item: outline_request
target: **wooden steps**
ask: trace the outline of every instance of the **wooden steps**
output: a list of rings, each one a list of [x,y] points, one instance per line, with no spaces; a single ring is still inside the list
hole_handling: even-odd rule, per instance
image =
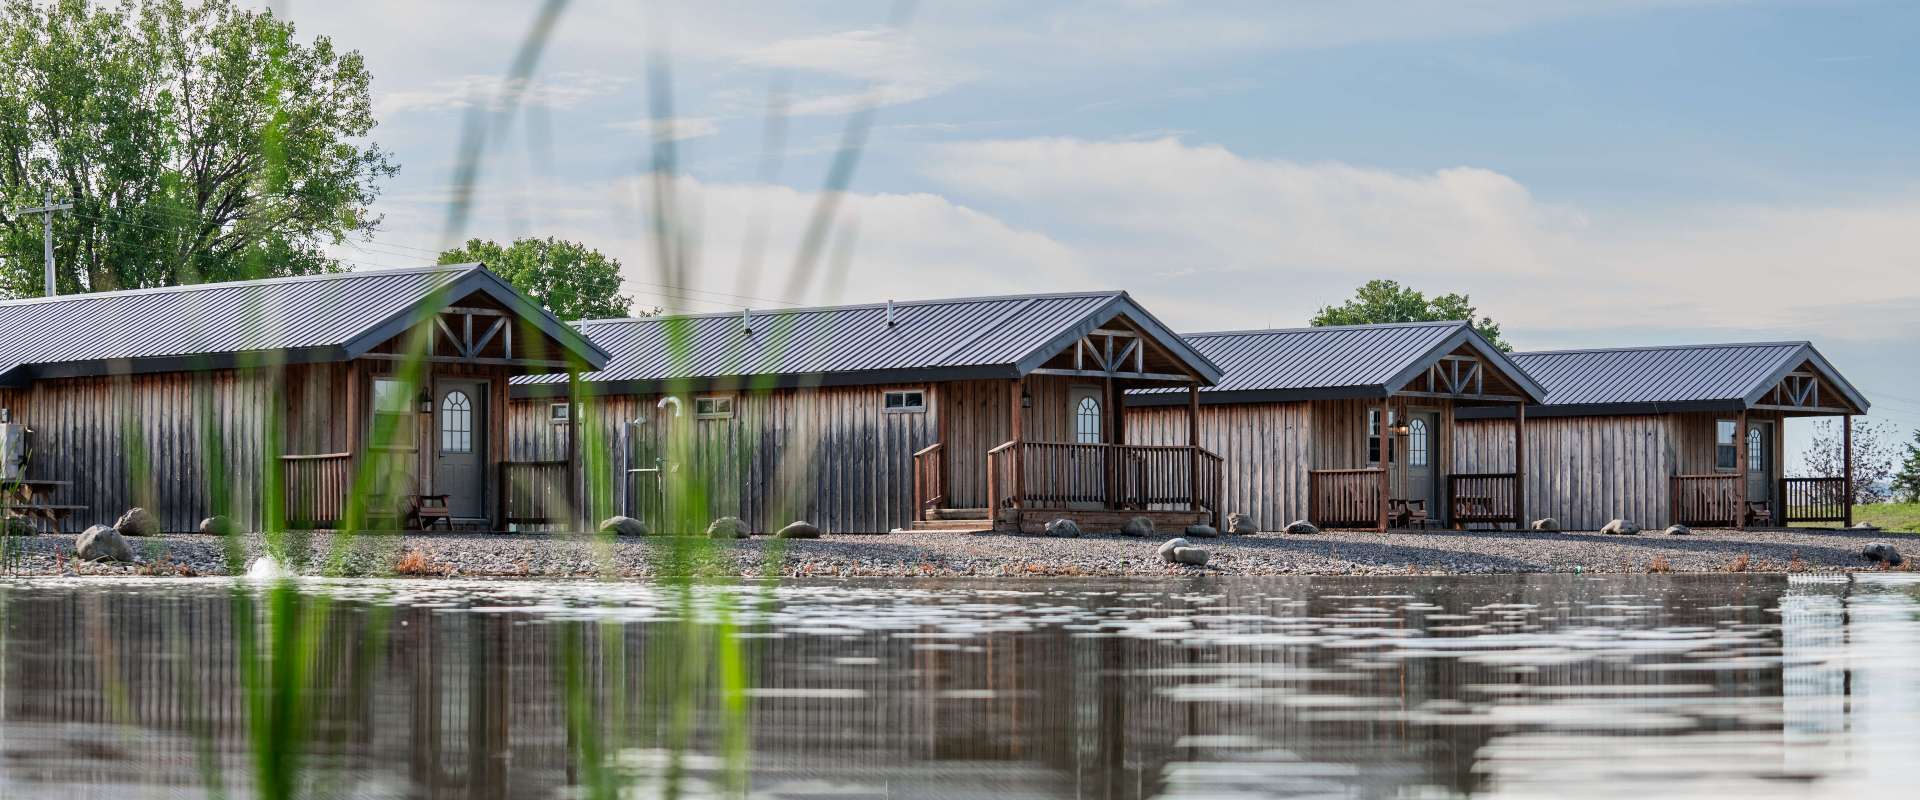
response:
[[[992,524],[987,508],[968,509],[944,508],[927,510],[927,519],[915,521],[910,530],[917,531],[966,532],[991,532]]]

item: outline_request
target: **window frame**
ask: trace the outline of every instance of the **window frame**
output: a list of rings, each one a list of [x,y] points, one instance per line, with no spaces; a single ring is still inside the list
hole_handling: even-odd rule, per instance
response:
[[[1382,463],[1380,457],[1382,450],[1381,442],[1382,436],[1379,409],[1370,407],[1367,412],[1368,427],[1367,444],[1367,464],[1371,467],[1377,467]],[[1385,452],[1390,463],[1397,463],[1397,447],[1392,436],[1386,436]],[[1390,409],[1387,415],[1387,423],[1386,427],[1390,430],[1397,419],[1397,411]]]
[[[571,402],[554,402],[549,404],[549,423],[556,425],[571,423]]]
[[[418,389],[399,379],[384,377],[373,377],[370,387],[370,415],[367,446],[371,450],[393,450],[410,451],[419,449],[418,413],[415,404],[415,395]],[[377,441],[383,418],[394,418],[392,441],[384,443]],[[389,408],[382,408],[381,391],[383,386],[391,386],[399,390],[397,404],[389,400]]]
[[[1408,419],[1409,432],[1408,467],[1426,467],[1430,465],[1430,441],[1431,435],[1425,419],[1416,415]]]
[[[1717,473],[1739,473],[1741,468],[1738,457],[1739,425],[1736,420],[1728,418],[1717,418],[1715,422],[1715,457],[1714,468]]]
[[[1104,442],[1105,433],[1104,406],[1099,397],[1089,394],[1081,397],[1074,407],[1074,435],[1076,444],[1100,444]],[[1093,407],[1091,416],[1094,423],[1094,429],[1090,432],[1085,429],[1085,421],[1088,417],[1086,407],[1090,402]],[[1087,439],[1090,434],[1091,440]]]
[[[884,390],[882,398],[882,413],[923,413],[927,411],[925,389],[904,389],[902,390]],[[897,397],[902,399],[902,404],[898,406],[893,405],[893,400]],[[918,398],[913,404],[907,404],[905,400]]]
[[[730,419],[734,417],[734,397],[730,395],[702,395],[695,397],[694,404],[695,418],[701,420],[709,420]],[[702,409],[704,404],[711,404],[711,410]]]
[[[463,389],[449,389],[441,398],[436,424],[439,452],[443,454],[471,454],[475,452],[473,438],[476,400]],[[453,408],[448,405],[457,396],[465,405],[461,408]],[[449,434],[458,438],[458,446],[450,447],[448,440]],[[448,425],[455,420],[462,421],[462,428],[453,428]]]
[[[1747,467],[1746,472],[1750,475],[1764,474],[1766,470],[1764,449],[1765,445],[1761,427],[1757,425],[1749,425],[1746,435],[1747,447]]]

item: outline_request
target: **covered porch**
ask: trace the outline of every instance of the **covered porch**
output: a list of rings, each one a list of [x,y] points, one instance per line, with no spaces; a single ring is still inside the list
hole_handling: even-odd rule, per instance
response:
[[[1826,523],[1847,527],[1853,525],[1853,417],[1866,412],[1865,400],[1809,347],[1807,356],[1753,394],[1718,411],[1685,415],[1700,434],[1684,439],[1689,452],[1683,453],[1668,486],[1672,522],[1694,527],[1761,528]],[[1786,426],[1790,421],[1839,417],[1840,463],[1828,465],[1829,474],[1789,476],[1783,463]],[[1703,434],[1710,421],[1713,430],[1711,442]]]

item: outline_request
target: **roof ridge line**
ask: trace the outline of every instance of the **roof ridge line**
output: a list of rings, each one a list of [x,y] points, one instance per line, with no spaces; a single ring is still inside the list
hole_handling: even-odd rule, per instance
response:
[[[260,278],[218,282],[147,287],[61,295],[0,300],[0,306],[22,306],[105,298],[160,295],[217,289],[248,285],[302,283],[388,275],[415,274],[434,272],[461,272],[483,267],[479,261],[470,263],[369,270]]]
[[[1391,323],[1372,323],[1325,326],[1305,326],[1293,327],[1185,332],[1178,334],[1184,337],[1255,335],[1265,334],[1298,333],[1326,331],[1356,330],[1421,327],[1447,327],[1462,326],[1471,327],[1471,322],[1466,320],[1435,320]]]
[[[755,314],[775,315],[875,309],[884,309],[889,301],[896,307],[946,305],[975,302],[1012,301],[1123,296],[1125,290],[1092,290],[1069,292],[994,295],[883,301],[760,309]],[[740,314],[740,310],[728,311],[607,318],[574,321],[575,326],[655,322],[679,319],[705,319],[734,317]]]
[[[1812,346],[1811,340],[1779,340],[1775,341],[1762,341],[1684,344],[1629,346],[1519,351],[1511,352],[1510,356],[1535,356],[1590,353],[1659,351],[1663,350],[1695,350],[1763,347],[1791,347]]]

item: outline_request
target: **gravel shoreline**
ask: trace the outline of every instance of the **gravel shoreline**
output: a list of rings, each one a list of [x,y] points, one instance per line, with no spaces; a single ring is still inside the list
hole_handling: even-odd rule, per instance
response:
[[[567,535],[454,533],[366,534],[354,537],[338,568],[325,567],[339,535],[330,533],[293,534],[296,553],[311,554],[299,572],[389,576],[406,559],[418,576],[600,578],[609,555],[614,577],[641,578],[660,574],[763,575],[769,558],[778,554],[778,573],[787,577],[834,577],[1318,575],[1713,572],[1831,572],[1878,569],[1859,555],[1868,542],[1885,541],[1913,556],[1920,555],[1920,537],[1898,533],[1800,529],[1789,531],[1698,530],[1691,536],[1669,536],[1656,531],[1634,536],[1606,536],[1589,532],[1436,531],[1387,533],[1334,531],[1311,535],[1260,534],[1193,541],[1213,554],[1206,568],[1162,564],[1155,551],[1167,536],[1143,538],[1096,534],[1073,539],[1029,535],[917,532],[882,535],[830,535],[817,540],[620,538],[606,544]],[[73,561],[74,535],[43,535],[10,539],[0,575],[229,575],[224,541],[206,535],[180,534],[128,539],[141,565],[93,564]],[[245,537],[246,560],[266,552],[258,535]]]

